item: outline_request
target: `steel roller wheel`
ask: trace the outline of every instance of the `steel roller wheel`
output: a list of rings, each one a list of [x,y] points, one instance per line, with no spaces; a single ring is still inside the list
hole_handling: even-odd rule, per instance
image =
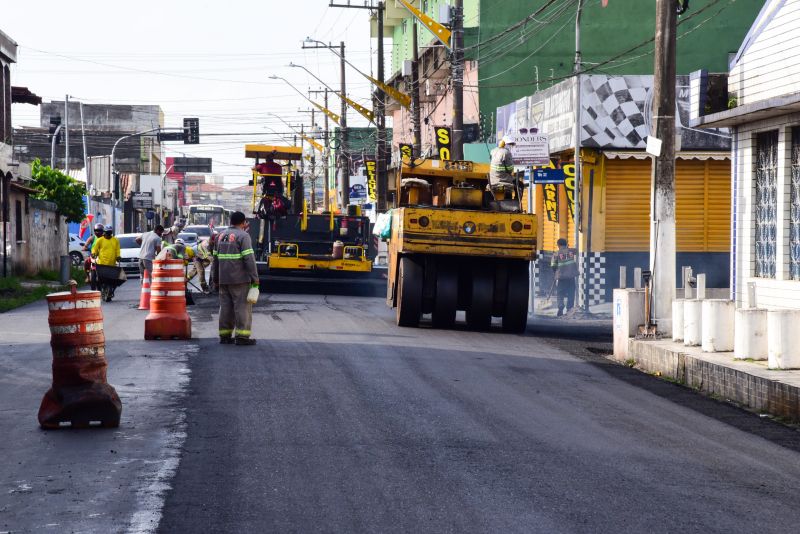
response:
[[[458,273],[454,266],[443,262],[438,265],[436,280],[436,293],[432,315],[432,323],[435,328],[452,328],[455,322],[457,309],[458,293]]]
[[[493,271],[486,268],[478,267],[472,270],[471,288],[472,288],[470,304],[466,312],[466,319],[468,327],[473,330],[488,330],[491,326],[494,286],[494,280]]]
[[[521,333],[525,331],[527,325],[529,292],[529,283],[528,262],[522,261],[510,261],[508,267],[508,283],[505,309],[502,318],[502,327],[504,331],[512,333]]]
[[[422,309],[422,298],[423,270],[421,266],[408,257],[404,257],[400,259],[398,271],[397,284],[397,295],[396,322],[397,326],[414,327],[418,325]]]

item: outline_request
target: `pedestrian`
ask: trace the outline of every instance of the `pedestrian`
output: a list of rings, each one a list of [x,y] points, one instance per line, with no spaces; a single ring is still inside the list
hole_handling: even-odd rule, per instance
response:
[[[247,221],[244,213],[237,211],[230,216],[230,227],[221,233],[216,242],[213,254],[212,271],[212,279],[219,292],[220,305],[219,318],[219,335],[221,344],[254,345],[257,341],[251,337],[252,311],[252,304],[248,303],[247,297],[251,287],[258,287],[259,281],[254,252],[250,236],[247,231]]]
[[[160,224],[155,227],[153,231],[147,232],[137,239],[140,245],[139,260],[139,265],[141,280],[144,281],[144,272],[147,271],[152,277],[153,267],[153,261],[161,248],[162,239],[161,237],[164,231],[164,227]]]
[[[554,272],[557,286],[557,316],[561,316],[565,313],[564,300],[566,300],[566,311],[571,310],[574,306],[576,289],[576,285],[575,281],[578,275],[576,255],[575,249],[568,248],[566,240],[562,238],[557,241],[558,251],[554,253],[551,262],[551,266]]]
[[[515,184],[513,156],[509,147],[516,144],[515,139],[507,135],[502,138],[497,147],[492,150],[490,158],[490,163],[489,186],[490,190],[501,198],[504,198],[506,190],[514,190]]]

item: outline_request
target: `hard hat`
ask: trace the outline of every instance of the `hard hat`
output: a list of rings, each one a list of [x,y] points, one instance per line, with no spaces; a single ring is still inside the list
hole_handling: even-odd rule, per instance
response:
[[[181,238],[179,238],[175,240],[175,244],[178,245],[185,245],[185,243],[183,239]]]
[[[94,227],[95,230],[101,230],[101,232],[104,228],[104,225],[101,223],[96,223]]]
[[[509,135],[505,135],[502,139],[503,142],[507,145],[512,144],[516,144],[515,138]]]
[[[113,227],[110,225],[105,225],[104,230],[106,232],[111,232],[113,231]]]

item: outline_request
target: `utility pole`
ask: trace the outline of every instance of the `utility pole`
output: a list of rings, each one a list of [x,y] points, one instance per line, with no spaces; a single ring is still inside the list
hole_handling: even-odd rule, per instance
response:
[[[80,100],[79,105],[81,125],[82,140],[83,154],[84,168],[86,176],[87,185],[87,189],[91,191],[91,179],[89,167],[88,162],[87,147],[86,143],[85,130],[83,108],[83,102]]]
[[[677,3],[673,0],[656,0],[656,19],[654,79],[653,97],[654,111],[652,130],[655,137],[662,142],[660,155],[655,157],[652,169],[652,195],[650,247],[650,266],[652,273],[652,313],[659,332],[670,334],[672,330],[671,309],[675,294],[676,280],[675,193],[675,124]]]
[[[346,102],[343,97],[341,100],[340,129],[341,158],[340,163],[340,178],[339,182],[342,192],[341,203],[342,209],[342,213],[346,213],[349,202],[349,174],[350,170],[349,135],[347,128],[346,116],[347,106]],[[346,97],[345,48],[345,44],[343,40],[340,43],[340,67],[341,95]]]
[[[316,186],[315,163],[316,162],[314,148],[312,144],[310,153],[311,153],[310,163],[311,165],[311,193],[310,197],[311,203],[311,211],[312,213],[316,211]],[[313,137],[315,130],[315,111],[313,108],[311,111],[311,131]]]
[[[421,135],[420,87],[419,68],[418,33],[417,21],[415,17],[411,17],[412,31],[412,119],[411,117],[413,132],[413,150],[412,159],[421,157],[422,150]]]
[[[69,175],[69,97],[68,93],[65,97],[65,168],[65,174]]]
[[[380,85],[376,89],[377,98],[375,113],[377,132],[376,160],[377,174],[377,198],[376,213],[384,213],[387,208],[388,186],[386,138],[385,119],[385,110],[386,94]],[[377,74],[380,84],[385,84],[384,63],[384,1],[379,1],[377,8],[377,16],[378,38],[377,49],[378,57]]]
[[[453,95],[452,138],[453,143],[452,158],[458,160],[463,160],[463,88],[464,66],[463,39],[463,0],[455,0],[451,13],[453,30],[452,43],[452,59],[451,63]]]
[[[582,204],[582,165],[580,147],[581,149],[581,133],[582,129],[581,122],[581,76],[582,64],[580,24],[584,0],[578,0],[575,24],[575,47],[574,70],[575,79],[574,106],[575,115],[574,126],[574,177],[573,200],[574,224],[574,244],[579,265],[583,265],[581,258]],[[581,280],[584,285],[588,283],[588,277],[585,269],[579,270],[578,282],[575,289],[577,302],[580,294]],[[589,312],[589,302],[584,302],[584,310]],[[584,257],[588,257],[589,251],[583,250]]]
[[[324,123],[323,140],[325,149],[323,154],[324,166],[322,175],[323,183],[323,212],[330,212],[329,185],[330,187],[329,164],[330,149],[329,146],[329,119],[327,114],[324,114]],[[322,90],[312,90],[308,92],[312,94],[324,93],[324,107],[328,110],[328,96],[329,90],[327,87]],[[339,154],[339,149],[337,146],[337,159]],[[336,191],[336,186],[333,190]]]

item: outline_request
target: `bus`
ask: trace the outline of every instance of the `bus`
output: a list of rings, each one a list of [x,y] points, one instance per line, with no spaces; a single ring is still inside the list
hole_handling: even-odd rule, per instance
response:
[[[201,204],[194,204],[188,206],[187,224],[194,225],[227,226],[229,222],[230,210],[226,210],[223,206],[219,205]]]

